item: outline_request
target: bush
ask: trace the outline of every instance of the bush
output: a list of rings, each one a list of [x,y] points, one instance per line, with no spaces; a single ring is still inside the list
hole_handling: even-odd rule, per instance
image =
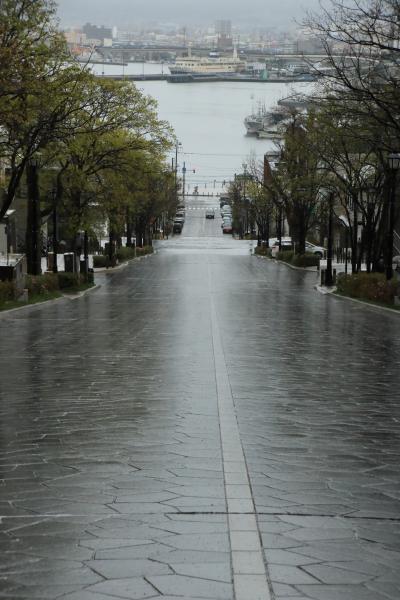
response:
[[[398,284],[397,281],[387,281],[385,275],[380,273],[359,273],[346,275],[342,274],[338,277],[337,286],[338,292],[351,297],[357,298],[389,304],[394,304],[394,297],[397,293]]]
[[[307,253],[303,255],[293,255],[292,261],[291,261],[294,266],[301,267],[305,268],[306,267],[318,266],[320,261],[319,257],[318,257],[312,253]]]
[[[59,288],[58,278],[57,274],[50,273],[46,273],[46,274],[34,276],[30,275],[26,277],[25,287],[28,289],[29,295],[41,295],[46,294],[57,291]]]
[[[114,258],[111,262],[109,258],[109,257],[105,255],[97,255],[93,256],[93,267],[96,268],[106,268],[113,267],[116,265],[116,261]]]
[[[154,248],[151,246],[145,246],[143,247],[137,247],[136,250],[136,256],[142,256],[153,253],[154,252]]]
[[[297,255],[292,251],[281,251],[276,254],[276,259],[286,262],[294,266],[302,268],[310,267],[319,265],[319,258],[311,253],[306,253],[302,255]]]
[[[135,249],[131,247],[122,247],[117,250],[116,255],[118,261],[123,262],[130,260],[134,258],[135,258]]]
[[[80,274],[76,273],[66,272],[59,272],[58,277],[59,289],[61,290],[74,288],[79,286],[83,282],[83,278]]]
[[[271,248],[267,248],[266,246],[256,246],[254,250],[254,254],[256,255],[263,256],[271,257]]]
[[[9,281],[0,281],[0,303],[11,301],[15,299],[16,292],[15,287],[13,282]]]
[[[278,260],[280,260],[286,262],[291,263],[294,255],[294,252],[290,250],[288,251],[278,251],[276,254],[275,258]]]

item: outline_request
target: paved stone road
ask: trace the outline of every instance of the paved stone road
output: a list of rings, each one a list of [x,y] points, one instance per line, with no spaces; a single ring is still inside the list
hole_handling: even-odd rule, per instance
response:
[[[189,210],[183,235],[160,244],[158,254],[102,278],[102,288],[84,297],[11,314],[0,319],[1,398],[0,403],[0,598],[90,600],[164,598],[227,600],[398,600],[400,596],[400,418],[399,395],[400,317],[338,299],[319,296],[312,288],[315,276],[249,256],[249,242],[235,242],[220,233],[220,220],[206,221],[202,210]]]

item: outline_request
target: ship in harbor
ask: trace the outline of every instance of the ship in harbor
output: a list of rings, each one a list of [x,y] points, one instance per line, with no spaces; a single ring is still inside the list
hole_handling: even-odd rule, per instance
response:
[[[259,103],[257,111],[255,111],[244,119],[244,124],[248,135],[254,135],[260,138],[279,139],[283,138],[283,126],[289,116],[287,108],[279,106],[274,107],[267,111],[264,105]]]
[[[265,117],[266,117],[267,113],[265,106],[259,102],[258,105],[257,110],[253,109],[252,114],[248,115],[244,120],[244,124],[248,135],[256,135],[262,130]]]
[[[217,57],[213,56],[205,57],[192,56],[191,48],[189,45],[188,56],[177,58],[174,64],[169,67],[172,75],[199,75],[203,76],[224,75],[243,72],[246,68],[246,63],[239,58],[236,46],[234,49],[232,57]]]
[[[278,101],[277,105],[267,111],[264,105],[258,104],[258,109],[244,119],[247,134],[254,135],[262,139],[279,140],[283,139],[285,128],[289,121],[292,111],[303,113],[307,112],[312,103],[312,99],[304,94],[293,94]]]

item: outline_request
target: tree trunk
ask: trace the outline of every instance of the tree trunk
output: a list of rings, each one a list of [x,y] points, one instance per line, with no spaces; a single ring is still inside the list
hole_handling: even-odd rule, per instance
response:
[[[28,201],[27,206],[26,250],[27,256],[27,269],[29,274],[36,275],[41,275],[41,228],[40,203],[37,166],[30,164],[26,168],[27,192]]]

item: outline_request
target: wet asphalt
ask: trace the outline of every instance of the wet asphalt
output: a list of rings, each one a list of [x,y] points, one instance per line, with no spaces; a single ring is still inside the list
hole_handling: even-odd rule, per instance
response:
[[[251,244],[222,234],[217,210],[215,221],[205,219],[206,206],[219,206],[213,198],[188,199],[184,233],[157,244],[157,253],[115,272],[96,276],[101,287],[79,299],[68,299],[4,315],[0,319],[0,598],[90,600],[164,598],[227,600],[396,600],[400,599],[400,315],[315,292],[316,274],[292,269],[251,255]]]

